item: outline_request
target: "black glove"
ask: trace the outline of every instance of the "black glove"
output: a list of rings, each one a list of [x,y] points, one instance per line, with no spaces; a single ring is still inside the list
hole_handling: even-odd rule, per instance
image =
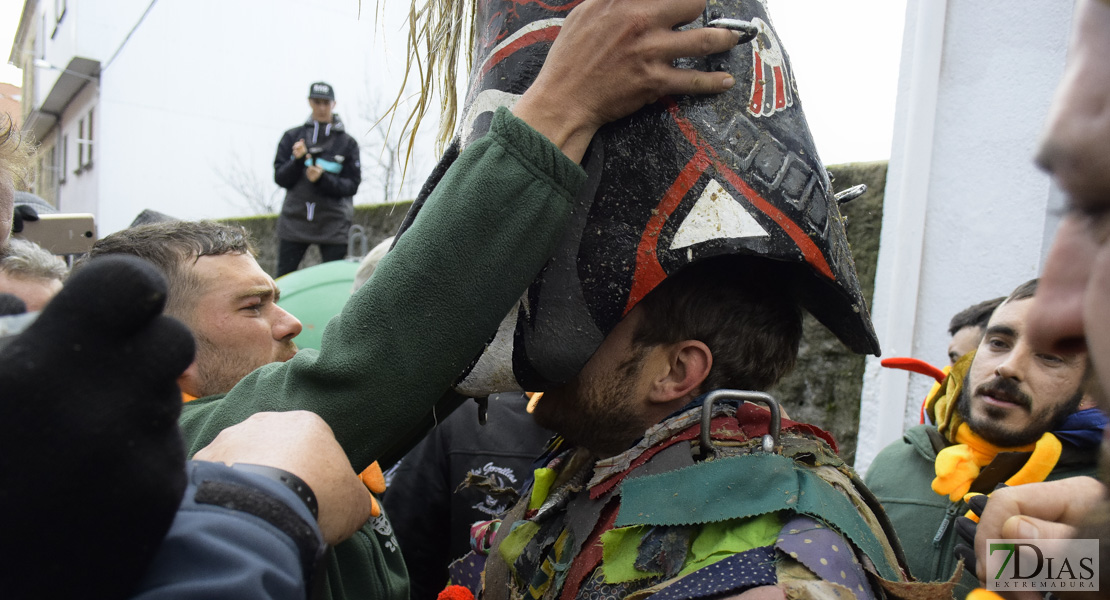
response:
[[[5,524],[0,539],[0,573],[5,597],[126,597],[145,570],[174,518],[185,487],[184,450],[177,422],[182,400],[175,380],[193,359],[194,343],[189,331],[179,322],[161,315],[167,292],[166,280],[148,263],[133,257],[98,258],[73,275],[31,326],[0,350],[0,450],[0,516]]]
[[[39,220],[39,216],[36,210],[31,205],[21,205],[14,206],[12,233],[19,233],[23,231],[24,227],[24,221],[35,221]]]
[[[977,522],[967,517],[961,516],[956,519],[956,532],[960,539],[953,551],[955,557],[964,559],[964,566],[973,576],[978,577],[976,571],[976,560],[974,548]],[[968,500],[968,507],[977,517],[981,517],[989,499],[988,495],[980,494],[972,497]],[[1006,488],[1005,484],[1001,484],[994,489]]]

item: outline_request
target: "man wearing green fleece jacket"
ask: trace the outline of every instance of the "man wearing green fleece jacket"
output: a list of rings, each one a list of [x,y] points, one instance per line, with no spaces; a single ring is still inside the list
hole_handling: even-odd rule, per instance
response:
[[[674,31],[675,17],[705,0],[585,1],[568,18],[536,83],[519,99],[512,112],[499,110],[486,137],[470,145],[448,170],[409,229],[380,264],[372,282],[360,289],[325,330],[321,352],[303,350],[287,362],[268,364],[247,375],[226,395],[198,399],[185,406],[180,422],[191,454],[206,445],[223,429],[259,412],[308,409],[325,418],[357,471],[419,433],[421,422],[483,347],[492,332],[550,256],[586,176],[578,164],[597,128],[667,94],[710,93],[726,90],[735,83],[727,73],[710,73],[674,68],[674,59],[724,51],[736,43],[739,34],[725,30]],[[387,527],[373,521],[329,554],[327,568],[328,594],[331,598],[408,598],[407,577]],[[597,57],[588,41],[623,34],[620,51]]]

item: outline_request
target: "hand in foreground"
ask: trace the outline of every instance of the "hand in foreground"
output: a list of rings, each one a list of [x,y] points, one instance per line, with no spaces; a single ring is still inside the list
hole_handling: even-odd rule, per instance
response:
[[[727,51],[738,43],[739,33],[723,29],[701,28],[688,31],[674,31],[675,27],[691,22],[701,16],[705,8],[705,0],[586,0],[570,12],[536,80],[513,108],[514,114],[545,135],[573,160],[580,160],[595,132],[604,124],[628,115],[665,95],[719,93],[731,88],[735,82],[729,73],[680,69],[673,66],[673,61],[680,58],[702,56]]]
[[[12,227],[11,231],[14,233],[21,233],[24,228],[24,223],[28,221],[38,221],[40,217],[34,207],[27,205],[19,205],[14,208]]]
[[[0,575],[6,584],[4,597],[125,597],[149,563],[176,514],[185,486],[185,457],[177,422],[182,402],[176,379],[193,360],[193,336],[180,322],[161,314],[167,295],[167,282],[152,265],[135,257],[116,256],[94,259],[76,272],[30,326],[0,351],[0,421],[6,425],[0,448],[0,512],[9,516],[0,539],[0,556],[6,557]]]
[[[1028,484],[1000,489],[993,492],[982,513],[975,535],[975,553],[977,557],[977,576],[982,583],[986,577],[987,539],[1040,539],[1076,537],[1076,527],[1094,506],[1106,498],[1107,488],[1093,477],[1076,477],[1049,482]]]
[[[306,411],[256,413],[245,421],[224,430],[206,447],[197,452],[193,459],[229,464],[242,463],[270,466],[293,473],[305,481],[316,495],[319,511],[318,523],[325,541],[333,545],[351,536],[367,521],[371,513],[371,499],[366,487],[354,471],[329,426],[316,414]]]

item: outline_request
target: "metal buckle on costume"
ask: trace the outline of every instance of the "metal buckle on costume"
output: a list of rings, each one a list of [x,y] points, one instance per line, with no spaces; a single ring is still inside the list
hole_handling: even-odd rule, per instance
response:
[[[713,404],[719,399],[736,399],[744,401],[765,404],[769,410],[771,417],[768,433],[762,437],[762,451],[766,453],[777,453],[781,451],[780,437],[781,427],[781,411],[779,403],[770,395],[764,392],[720,389],[709,393],[702,404],[700,442],[703,454],[711,453],[715,459],[720,456],[720,451],[712,442],[710,432],[713,415]]]

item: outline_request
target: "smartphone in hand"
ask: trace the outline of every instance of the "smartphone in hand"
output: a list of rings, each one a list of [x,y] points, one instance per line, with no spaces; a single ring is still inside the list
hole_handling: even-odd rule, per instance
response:
[[[33,242],[56,255],[86,254],[97,239],[96,228],[93,214],[85,213],[61,213],[59,214],[40,214],[37,221],[24,221],[23,232],[13,234],[13,237],[25,239]]]

